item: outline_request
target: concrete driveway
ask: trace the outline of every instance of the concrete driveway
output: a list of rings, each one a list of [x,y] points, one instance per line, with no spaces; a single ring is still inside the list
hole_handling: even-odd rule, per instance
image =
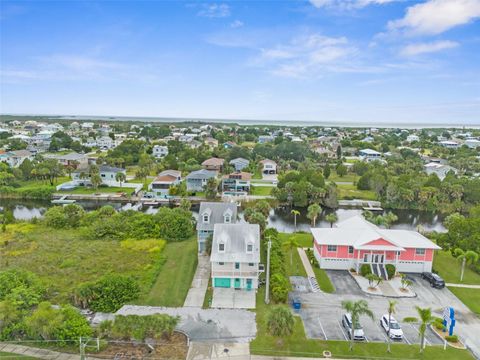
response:
[[[211,308],[243,309],[254,309],[256,305],[256,294],[254,290],[249,291],[245,290],[238,290],[230,288],[214,288],[212,301]]]
[[[365,331],[368,341],[386,342],[386,334],[379,324],[380,317],[386,312],[388,304],[388,298],[366,294],[360,291],[359,287],[346,271],[326,271],[337,289],[336,294],[318,293],[303,293],[299,292],[294,294],[302,301],[302,309],[299,313],[303,320],[307,336],[311,338],[345,340],[346,334],[341,325],[341,318],[344,312],[341,306],[343,300],[358,300],[363,299],[367,301],[375,316],[375,321],[363,316],[360,321]],[[473,313],[457,298],[447,289],[432,289],[429,284],[416,275],[412,275],[414,282],[412,287],[418,296],[414,298],[397,298],[396,313],[394,317],[399,321],[405,336],[404,343],[419,343],[418,325],[402,322],[405,317],[418,317],[415,306],[431,308],[434,316],[442,317],[443,309],[447,306],[451,306],[455,309],[457,322],[455,332],[469,348],[477,358],[480,358],[480,339],[477,335],[480,331],[480,319]],[[442,343],[429,328],[426,334],[426,341],[427,345]]]
[[[209,257],[205,255],[198,255],[198,261],[197,268],[193,278],[192,283],[184,303],[184,306],[189,307],[202,307],[210,276],[210,264]]]

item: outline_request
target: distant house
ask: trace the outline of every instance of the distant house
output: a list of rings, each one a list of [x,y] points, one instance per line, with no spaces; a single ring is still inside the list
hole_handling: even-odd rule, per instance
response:
[[[14,151],[10,151],[6,152],[6,155],[2,156],[3,160],[2,161],[7,163],[10,167],[17,167],[21,165],[26,159],[33,160],[34,154],[31,152],[27,150],[18,150]]]
[[[209,236],[213,235],[215,224],[232,224],[237,222],[237,206],[235,203],[219,202],[202,202],[200,205],[198,220],[196,230],[197,228],[198,251],[201,253],[206,251],[206,242]]]
[[[443,141],[439,141],[438,144],[443,147],[451,149],[456,149],[460,147],[460,145],[459,143],[454,141],[445,140]]]
[[[258,288],[258,278],[260,271],[259,265],[260,261],[260,227],[256,224],[215,224],[210,261],[211,263],[211,275],[213,287],[222,288],[228,288],[252,290]]]
[[[363,150],[359,150],[359,156],[365,160],[373,160],[380,159],[382,155],[381,153],[372,149],[361,149]]]
[[[259,162],[262,167],[262,173],[265,174],[277,174],[277,164],[275,161],[268,159],[264,159]]]
[[[232,141],[228,141],[224,143],[223,146],[226,149],[230,149],[236,146],[236,143]]]
[[[260,135],[258,138],[258,143],[262,144],[267,143],[274,141],[274,137],[270,135]]]
[[[457,169],[451,166],[434,162],[431,162],[425,165],[424,164],[424,169],[427,174],[429,175],[433,173],[434,173],[438,176],[440,180],[442,180],[446,177],[447,173],[451,171],[456,174],[459,173]]]
[[[169,151],[167,146],[155,145],[154,144],[152,151],[152,155],[156,158],[162,158],[168,155]]]
[[[250,192],[250,186],[251,174],[244,172],[235,172],[224,176],[222,180],[222,192],[232,192],[236,193],[240,192],[242,193],[246,192]]]
[[[480,146],[480,140],[476,139],[467,139],[464,144],[470,148],[474,149],[478,149]]]
[[[158,176],[150,183],[148,187],[149,191],[153,192],[158,195],[164,195],[168,194],[170,187],[177,185],[182,181],[181,172],[176,170],[165,170],[158,174]]]
[[[242,158],[237,158],[232,160],[228,163],[231,165],[235,168],[235,171],[241,171],[245,168],[249,166],[249,160]]]
[[[201,165],[203,166],[205,170],[216,171],[220,172],[223,171],[224,161],[224,159],[212,157],[204,161],[203,161]]]
[[[211,178],[216,178],[216,172],[203,169],[199,170],[192,172],[186,176],[186,185],[187,191],[194,192],[200,191],[204,191],[205,185],[206,187],[207,181]]]
[[[108,136],[103,136],[101,137],[96,139],[96,145],[101,149],[107,150],[112,148],[115,147],[115,142]]]
[[[408,135],[406,139],[407,142],[412,142],[419,141],[419,136],[412,134],[413,135]]]
[[[218,147],[218,140],[217,140],[213,138],[209,137],[210,138],[205,139],[205,143],[208,147],[212,149]]]
[[[386,278],[385,264],[393,264],[398,272],[407,272],[418,273],[431,271],[432,267],[434,251],[441,248],[416,231],[402,230],[382,229],[367,221],[362,216],[355,216],[337,224],[334,228],[311,228],[314,239],[314,255],[321,269],[348,270],[354,268],[357,272],[363,264],[367,264],[375,274]]]
[[[43,157],[57,160],[60,164],[66,167],[69,166],[74,168],[75,169],[79,167],[84,167],[88,165],[88,158],[86,155],[77,153],[75,152],[70,152],[72,153],[64,154],[47,154]]]
[[[102,165],[99,168],[99,173],[102,180],[102,184],[110,186],[120,186],[119,182],[117,182],[116,177],[116,173],[123,173],[126,177],[126,171],[125,169],[108,166]],[[77,168],[72,174],[72,178],[73,182],[77,185],[91,185],[90,178],[90,167],[86,167],[84,168]]]

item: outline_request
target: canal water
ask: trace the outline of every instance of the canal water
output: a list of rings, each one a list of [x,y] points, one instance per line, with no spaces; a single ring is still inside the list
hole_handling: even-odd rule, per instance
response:
[[[397,215],[398,219],[392,226],[392,229],[419,230],[444,232],[446,230],[442,223],[444,216],[428,212],[409,210],[392,210],[393,213]],[[52,204],[48,201],[28,200],[20,200],[0,199],[0,207],[10,209],[13,213],[15,218],[21,220],[28,220],[35,217],[40,218]],[[295,232],[294,218],[289,208],[277,208],[270,211],[268,222],[268,226],[276,228],[280,232]],[[317,221],[316,227],[328,227],[331,225],[324,220],[327,214],[334,212],[340,221],[362,213],[361,209],[337,209],[336,211],[330,210],[324,210]],[[88,211],[94,210],[104,205],[110,205],[119,210],[131,207],[131,205],[112,202],[80,201],[76,203]],[[307,218],[305,209],[297,209],[301,212],[297,217],[297,231],[309,231],[312,222]],[[141,210],[147,213],[156,213],[159,208],[147,207]],[[192,208],[195,217],[198,217],[198,205]],[[243,222],[243,215],[240,211],[240,217]]]

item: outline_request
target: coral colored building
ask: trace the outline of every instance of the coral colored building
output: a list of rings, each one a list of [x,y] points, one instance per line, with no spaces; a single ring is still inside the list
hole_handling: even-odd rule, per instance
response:
[[[362,264],[369,264],[374,272],[385,277],[385,264],[394,264],[398,272],[407,272],[418,273],[431,271],[434,251],[441,248],[418,232],[405,230],[382,229],[367,221],[362,216],[355,216],[339,223],[333,228],[311,228],[314,239],[314,253],[321,269],[355,269],[357,272]]]

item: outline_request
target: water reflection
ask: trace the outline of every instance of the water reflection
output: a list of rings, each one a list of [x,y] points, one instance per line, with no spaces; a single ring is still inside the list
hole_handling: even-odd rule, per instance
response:
[[[398,216],[398,220],[392,225],[392,229],[418,230],[419,225],[423,230],[430,231],[434,231],[444,232],[445,228],[442,223],[444,216],[438,214],[411,210],[392,210]],[[45,212],[48,207],[52,206],[49,201],[36,201],[10,200],[0,199],[0,207],[8,209],[12,211],[16,219],[27,220],[37,217],[41,217]],[[276,228],[279,232],[295,232],[294,219],[290,208],[278,208],[271,211],[268,220],[268,226]],[[132,204],[110,203],[90,201],[92,202],[77,202],[88,211],[94,210],[104,205],[111,205],[117,210],[124,210],[132,208]],[[297,217],[297,231],[309,231],[312,222],[306,217],[306,210],[298,209],[301,213]],[[341,221],[362,213],[361,209],[339,209],[335,211],[339,221]],[[330,227],[330,224],[324,220],[326,215],[333,212],[332,210],[324,210],[317,220],[316,227]],[[149,206],[140,210],[153,215],[159,209]],[[192,208],[195,218],[198,218],[198,213],[199,205]],[[241,212],[240,213],[240,221],[244,221]]]

